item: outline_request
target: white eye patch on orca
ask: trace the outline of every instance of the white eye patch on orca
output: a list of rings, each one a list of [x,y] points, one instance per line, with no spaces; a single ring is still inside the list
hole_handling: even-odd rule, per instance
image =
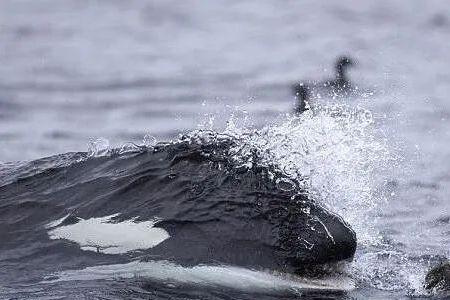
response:
[[[154,247],[170,237],[167,231],[161,228],[154,228],[156,220],[137,222],[133,219],[115,223],[110,222],[112,218],[118,216],[118,214],[108,216],[88,219],[77,218],[80,220],[77,223],[64,226],[54,227],[63,223],[68,216],[47,224],[46,228],[50,229],[48,233],[50,239],[64,239],[72,241],[79,244],[81,249],[88,251],[94,251],[109,254],[121,254],[135,250],[146,249]]]

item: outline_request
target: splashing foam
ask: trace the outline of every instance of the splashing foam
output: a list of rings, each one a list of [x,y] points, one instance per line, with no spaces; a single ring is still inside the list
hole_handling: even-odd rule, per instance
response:
[[[121,145],[118,149],[111,148],[108,140],[104,138],[90,139],[88,145],[87,158],[95,157],[110,156],[108,155],[119,154],[119,155],[123,154],[141,152],[141,151],[151,149],[158,143],[156,138],[150,134],[146,134],[143,139],[141,144],[136,144],[132,142],[128,142]],[[79,159],[83,160],[84,158]]]
[[[372,115],[369,111],[362,109],[351,109],[345,106],[338,105],[319,108],[313,111],[308,111],[298,117],[289,115],[281,124],[267,126],[260,130],[248,130],[236,125],[232,117],[224,133],[232,136],[240,141],[230,153],[235,160],[250,168],[253,163],[274,167],[293,181],[284,183],[298,186],[309,194],[309,196],[341,216],[352,225],[357,234],[359,242],[365,244],[374,244],[380,238],[374,227],[374,219],[377,208],[384,200],[381,195],[376,195],[377,178],[376,174],[381,170],[388,167],[390,154],[388,150],[387,141],[375,128]]]
[[[290,179],[282,183],[282,187],[291,189],[298,187],[327,208],[343,217],[356,232],[359,244],[354,263],[349,267],[348,272],[352,277],[380,290],[397,291],[401,290],[410,295],[426,295],[423,285],[425,270],[422,266],[410,259],[407,253],[392,249],[392,245],[386,244],[378,230],[378,218],[389,195],[379,191],[384,189],[393,170],[402,165],[402,160],[392,148],[390,141],[377,126],[370,111],[359,108],[351,108],[341,105],[317,107],[298,116],[287,115],[280,123],[267,126],[260,130],[250,130],[237,124],[232,115],[223,134],[235,137],[238,142],[229,155],[243,167],[251,168],[255,164],[274,168]],[[282,179],[273,178],[277,181]]]

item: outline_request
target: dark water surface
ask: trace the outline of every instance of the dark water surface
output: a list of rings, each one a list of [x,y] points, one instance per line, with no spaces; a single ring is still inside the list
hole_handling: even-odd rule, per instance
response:
[[[53,157],[41,162],[22,162],[71,151],[87,151],[89,139],[105,138],[90,145],[91,154],[98,157],[108,145],[119,147],[128,142],[142,144],[145,135],[150,134],[160,141],[176,138],[179,133],[197,129],[226,129],[238,136],[241,129],[268,127],[245,143],[266,151],[262,160],[278,167],[295,180],[298,172],[307,175],[311,194],[350,223],[358,235],[359,243],[355,259],[342,273],[357,286],[349,292],[311,292],[310,298],[377,299],[429,296],[422,288],[424,274],[429,265],[450,254],[450,45],[450,7],[446,1],[380,1],[372,2],[340,1],[227,1],[201,2],[162,1],[11,1],[0,1],[0,187],[16,182],[23,190],[29,183],[18,180],[25,175],[47,176],[48,169],[64,168],[78,161],[78,157]],[[231,288],[242,273],[226,270],[187,273],[179,280],[148,283],[145,271],[112,269],[108,279],[76,280],[73,274],[58,274],[69,280],[50,284],[37,284],[14,276],[32,270],[37,261],[19,270],[21,260],[45,260],[46,256],[29,250],[40,245],[30,245],[26,253],[7,249],[17,256],[14,261],[4,253],[0,255],[0,298],[80,298],[180,298],[298,298],[305,292],[271,274],[253,273],[240,282],[249,282],[250,288]],[[359,62],[349,76],[363,92],[351,98],[338,100],[348,106],[336,115],[325,112],[305,116],[299,125],[285,121],[284,113],[291,111],[294,103],[289,84],[299,79],[321,79],[331,76],[334,58],[342,54],[350,54]],[[27,201],[18,204],[26,213],[15,210],[1,222],[11,224],[52,210]],[[107,255],[81,250],[74,246],[73,251],[85,252],[95,263],[80,263],[82,267],[119,264]],[[200,289],[186,278],[201,278],[224,273]],[[50,270],[36,270],[37,277],[59,276]],[[14,202],[14,195],[2,194],[2,202]],[[356,110],[358,106],[368,110],[371,116]],[[154,144],[153,138],[146,137],[145,144]],[[342,290],[348,287],[338,275]],[[105,274],[104,270],[93,270],[92,274]],[[259,290],[254,286],[268,286],[272,288]],[[55,211],[52,221],[62,217]],[[69,270],[61,263],[60,273]],[[279,285],[290,287],[280,292]],[[172,277],[181,272],[175,268]],[[30,192],[30,200],[38,195]],[[92,190],[92,202],[97,201]]]

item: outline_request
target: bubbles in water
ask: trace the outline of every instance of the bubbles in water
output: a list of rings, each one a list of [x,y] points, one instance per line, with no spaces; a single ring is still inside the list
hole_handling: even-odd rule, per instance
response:
[[[279,189],[286,191],[293,191],[296,187],[295,183],[292,181],[288,179],[284,178],[279,178],[277,179],[276,180],[276,184]]]

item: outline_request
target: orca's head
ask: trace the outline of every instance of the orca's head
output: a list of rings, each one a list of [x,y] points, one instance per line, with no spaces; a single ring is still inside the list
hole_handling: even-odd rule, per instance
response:
[[[307,270],[313,270],[324,265],[352,259],[356,249],[356,234],[346,222],[340,217],[326,210],[319,205],[308,200],[304,200],[293,204],[287,204],[288,212],[286,216],[280,220],[280,227],[279,240],[283,255],[286,261],[294,272],[303,273]]]
[[[170,237],[148,251],[151,256],[175,261],[183,265],[219,264],[278,270],[285,272],[298,272],[322,265],[352,258],[356,247],[356,237],[352,229],[339,217],[318,205],[306,196],[280,186],[280,181],[270,179],[268,167],[238,168],[217,153],[224,151],[228,153],[228,144],[210,147],[185,143],[176,152],[173,145],[170,149],[177,155],[169,158],[170,168],[156,168],[158,176],[151,177],[146,184],[153,187],[164,183],[163,188],[170,197],[160,198],[150,198],[141,209],[148,206],[155,210],[161,220],[155,226],[165,229]]]

